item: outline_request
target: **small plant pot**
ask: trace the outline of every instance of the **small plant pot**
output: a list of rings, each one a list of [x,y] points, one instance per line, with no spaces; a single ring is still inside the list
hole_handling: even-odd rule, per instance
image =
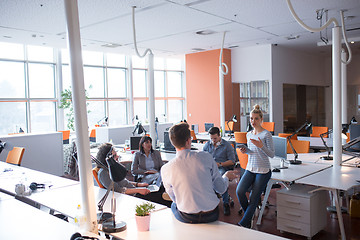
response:
[[[139,216],[135,215],[135,218],[137,226],[138,231],[149,231],[150,223],[150,217],[151,215],[150,214],[146,216]]]

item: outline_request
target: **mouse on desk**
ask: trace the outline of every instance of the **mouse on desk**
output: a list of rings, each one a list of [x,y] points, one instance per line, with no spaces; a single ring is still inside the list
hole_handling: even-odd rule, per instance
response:
[[[280,172],[280,169],[276,168],[275,168],[271,171],[274,172]]]

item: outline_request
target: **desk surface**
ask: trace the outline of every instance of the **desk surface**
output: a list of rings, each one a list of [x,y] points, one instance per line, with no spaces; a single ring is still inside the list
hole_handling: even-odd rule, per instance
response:
[[[360,185],[356,180],[360,180],[360,169],[351,167],[341,166],[336,167],[332,167],[317,173],[303,178],[296,182],[299,183],[316,186],[334,189],[344,190],[346,191],[355,186]]]
[[[323,156],[327,156],[327,152],[319,152],[317,153],[299,153],[298,156],[298,160],[300,160],[304,162],[308,162],[322,164],[326,164],[331,165],[333,164],[333,160],[321,160],[320,157]],[[353,156],[345,154],[342,154],[342,162],[347,161],[353,158]],[[287,154],[287,160],[293,160],[294,158],[294,154]],[[330,155],[332,156],[332,152]]]
[[[276,239],[285,239],[278,236],[272,235],[262,232],[257,231],[218,221],[206,224],[186,224],[179,221],[174,217],[170,209],[165,209],[151,214],[150,227],[150,231],[138,232],[136,227],[135,218],[129,219],[127,222],[127,230],[119,233],[114,233],[112,235],[126,239],[147,239],[152,240],[165,239],[180,240],[184,239],[189,240],[201,239],[214,240],[224,239],[228,240],[235,239],[265,239],[269,240]]]
[[[44,191],[40,193],[29,196],[28,198],[44,206],[62,213],[67,216],[74,218],[77,211],[77,205],[81,203],[81,188],[80,184],[70,186],[56,189]],[[116,204],[116,208],[117,218],[120,220],[124,219],[125,220],[133,216],[135,212],[135,206],[142,203],[147,201],[131,196],[115,192]],[[95,203],[97,204],[104,195],[106,193],[106,189],[102,189],[98,187],[94,187],[94,191]],[[110,193],[105,203],[103,208],[105,212],[111,212],[111,203],[112,193]],[[158,210],[168,208],[165,206],[160,204],[154,203],[156,207],[155,210]],[[61,201],[54,201],[54,199],[61,199]]]
[[[40,210],[14,199],[8,200],[0,201],[0,224],[2,229],[0,232],[0,239],[8,239],[15,240],[32,239],[41,240],[56,239],[60,240],[69,239],[76,232],[78,232],[77,226],[64,221]],[[83,235],[98,237],[98,236],[92,233],[83,233]],[[100,237],[98,239],[106,239]]]

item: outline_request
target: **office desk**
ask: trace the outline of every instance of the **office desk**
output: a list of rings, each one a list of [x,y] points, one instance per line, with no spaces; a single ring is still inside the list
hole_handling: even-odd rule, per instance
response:
[[[356,167],[359,168],[360,166],[360,158],[358,157],[353,157],[353,158],[343,161],[341,165],[344,166],[352,167]]]
[[[265,209],[266,203],[268,199],[272,185],[278,182],[282,183],[287,182],[294,182],[302,178],[315,173],[331,167],[331,165],[325,164],[319,164],[308,162],[304,162],[299,165],[285,164],[285,166],[289,168],[285,169],[281,169],[280,172],[272,172],[272,176],[267,185],[259,216],[258,215],[257,225],[261,225],[262,216]],[[272,168],[280,166],[280,159],[276,158],[272,158],[270,161]]]
[[[0,191],[1,191],[14,196],[16,195],[15,190],[15,185],[19,183],[24,179],[24,185],[28,187],[33,182],[40,184],[45,184],[45,188],[58,188],[66,186],[75,185],[80,182],[76,181],[45,173],[27,168],[2,162],[0,162]]]
[[[332,192],[335,197],[335,202],[341,235],[342,239],[346,239],[345,234],[342,215],[339,203],[339,191],[342,190],[347,191],[352,188],[360,185],[356,180],[360,180],[360,169],[351,167],[339,166],[335,166],[337,167],[332,167],[324,170],[315,174],[305,177],[297,181],[297,183],[305,184],[310,185],[322,187],[317,190],[327,190]]]
[[[322,164],[326,164],[331,165],[333,164],[333,160],[321,160],[320,157],[325,156],[327,156],[327,152],[319,152],[315,153],[299,153],[298,156],[298,160],[305,162],[315,163]],[[354,158],[353,156],[345,154],[342,154],[342,161],[344,162]],[[287,160],[293,160],[294,158],[294,154],[287,154]],[[330,155],[332,156],[332,152]]]
[[[131,239],[133,240],[138,239],[157,240],[161,239],[184,240],[182,239],[191,240],[196,240],[200,239],[215,240],[224,239],[228,240],[235,239],[268,239],[266,240],[284,239],[284,238],[258,231],[240,227],[239,226],[218,221],[206,224],[186,224],[179,221],[174,217],[170,209],[165,209],[151,214],[150,227],[150,231],[138,232],[135,220],[135,218],[129,219],[127,222],[127,230],[117,233],[111,235],[127,239]]]
[[[57,211],[71,218],[74,218],[77,211],[77,205],[82,203],[81,196],[81,188],[80,184],[70,186],[46,191],[36,194],[29,196],[28,198],[35,202],[52,210],[53,211]],[[115,192],[116,204],[116,215],[118,220],[125,220],[132,217],[135,213],[135,206],[147,201],[145,200],[128,195]],[[98,187],[94,187],[94,191],[95,203],[97,204],[104,195],[106,193],[106,189],[102,189]],[[111,203],[112,193],[110,193],[105,203],[103,208],[105,212],[111,212]],[[156,206],[155,211],[167,208],[166,206],[156,203],[152,203]]]
[[[7,239],[16,240],[32,239],[41,240],[56,239],[60,240],[69,239],[75,232],[79,232],[77,226],[64,221],[14,199],[8,200],[0,200],[0,222],[1,228],[0,235],[0,239],[7,240]],[[82,235],[97,237],[102,240],[106,239],[92,233],[83,232]]]

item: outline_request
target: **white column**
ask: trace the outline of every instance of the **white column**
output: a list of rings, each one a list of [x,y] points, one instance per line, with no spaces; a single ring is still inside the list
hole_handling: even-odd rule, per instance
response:
[[[129,92],[128,90],[129,101],[128,108],[129,106],[128,117],[129,119],[128,124],[130,125],[134,124],[133,120],[134,116],[134,106],[133,89],[133,75],[132,58],[130,57],[128,57],[129,62],[128,67],[128,80]]]
[[[347,114],[347,109],[348,105],[347,100],[347,66],[345,63],[341,62],[341,81],[342,99],[342,124],[346,124],[349,122]],[[347,60],[347,55],[344,49],[342,49],[341,53],[341,57],[342,61],[346,62]]]
[[[341,123],[341,53],[340,30],[340,26],[335,26],[332,30],[332,37],[333,41],[332,52],[333,56],[332,57],[333,81],[333,112],[333,163],[334,167],[340,166],[342,157],[342,149],[341,130],[342,132]]]
[[[76,139],[78,159],[80,181],[82,197],[82,207],[86,219],[85,230],[97,233],[97,223],[96,208],[94,196],[94,186],[92,174],[92,169],[90,155],[90,149],[88,128],[85,91],[84,86],[84,79],[81,49],[80,32],[77,0],[64,0],[67,24],[68,46],[70,53],[70,63],[72,83],[72,97],[75,115],[75,121]]]
[[[149,101],[148,114],[149,122],[150,136],[153,140],[152,143],[154,149],[156,146],[156,141],[155,120],[155,103],[154,84],[154,55],[150,52],[148,55],[148,82],[148,93]]]
[[[220,102],[220,124],[222,132],[222,136],[226,135],[225,134],[225,105],[224,88],[224,75],[222,69],[222,65],[220,65],[219,68],[219,84]]]

